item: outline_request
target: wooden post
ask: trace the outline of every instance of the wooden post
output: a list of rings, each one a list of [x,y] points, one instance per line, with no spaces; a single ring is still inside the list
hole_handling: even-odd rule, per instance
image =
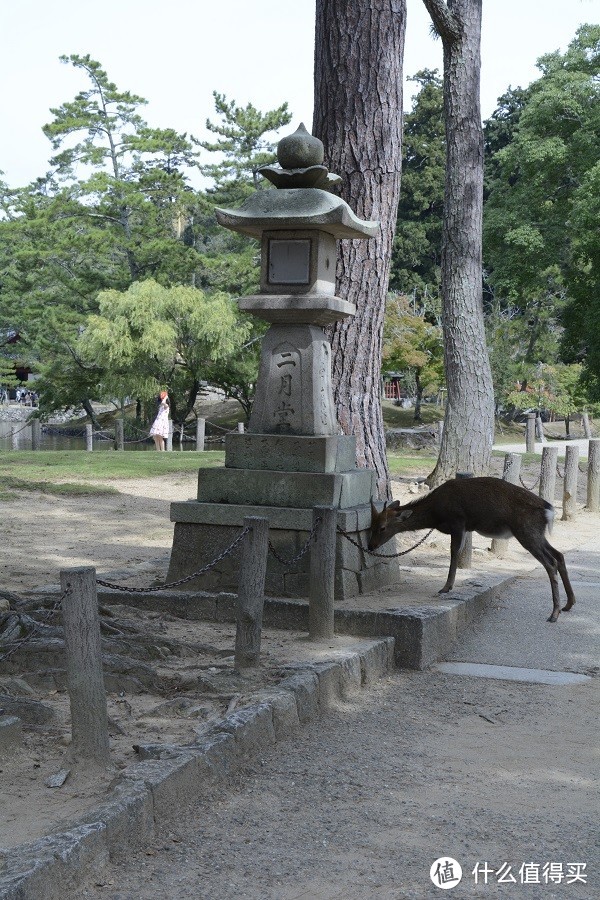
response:
[[[32,450],[36,451],[40,450],[41,440],[41,423],[39,419],[36,418],[32,420],[31,427]]]
[[[468,569],[472,567],[472,532],[466,532],[462,547],[459,552],[457,566],[460,569]],[[473,477],[473,473],[456,473],[456,479],[464,479]]]
[[[93,425],[90,423],[86,423],[85,428],[86,452],[93,452]]]
[[[123,419],[115,419],[116,435],[116,449],[120,451],[124,451],[124,424]]]
[[[535,421],[536,431],[538,439],[543,444],[545,439],[544,437],[543,424],[542,420],[541,415],[537,414]]]
[[[96,570],[92,567],[80,567],[60,571],[61,590],[65,595],[62,600],[65,641],[67,684],[70,700],[72,731],[71,757],[74,761],[81,759],[105,767],[109,761],[108,715],[103,677],[100,626],[96,585]]]
[[[166,440],[166,450],[172,452],[173,448],[173,424],[172,420],[169,420],[169,427],[168,436]]]
[[[196,422],[196,451],[205,451],[205,429],[206,423],[205,418],[201,418],[199,417]]]
[[[444,424],[443,420],[439,419],[437,423],[437,436],[438,444],[441,446],[443,435]]]
[[[14,451],[18,449],[18,440],[17,431],[15,425],[11,424],[9,428],[10,449]]]
[[[578,479],[579,447],[576,445],[567,445],[566,450],[563,489],[563,509],[562,520],[575,520],[577,513],[577,493]]]
[[[259,666],[262,621],[264,602],[266,569],[267,563],[269,524],[266,518],[249,516],[244,518],[244,527],[250,527],[250,532],[245,536],[242,549],[236,611],[236,632],[234,666],[234,672],[238,673],[245,669]]]
[[[589,439],[592,438],[591,427],[590,428],[589,417],[587,411],[582,412],[582,424],[584,431],[585,438]]]
[[[541,469],[539,491],[539,496],[550,503],[554,505],[556,476],[558,455],[558,448],[545,446],[542,451]]]
[[[331,639],[334,635],[334,600],[335,578],[337,509],[333,507],[318,506],[313,509],[313,529],[318,518],[322,519],[317,531],[310,553],[309,619],[309,636],[312,640]]]
[[[517,453],[506,453],[504,460],[503,480],[509,483],[518,485],[519,481],[521,462],[522,456]],[[503,558],[506,554],[508,546],[509,539],[493,538],[491,546],[491,552],[499,558]]]
[[[526,452],[531,453],[535,453],[535,425],[536,413],[527,413],[526,430]]]
[[[589,439],[588,460],[587,499],[587,509],[594,512],[598,512],[600,508],[600,439]]]
[[[238,433],[244,433],[245,431],[245,429],[244,422],[238,422],[237,425],[237,429]]]

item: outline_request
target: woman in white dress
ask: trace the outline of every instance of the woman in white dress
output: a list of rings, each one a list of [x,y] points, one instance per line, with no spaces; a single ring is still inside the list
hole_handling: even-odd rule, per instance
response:
[[[163,451],[166,449],[165,442],[169,434],[169,414],[170,404],[167,391],[161,391],[158,412],[149,432],[154,440],[156,450]]]

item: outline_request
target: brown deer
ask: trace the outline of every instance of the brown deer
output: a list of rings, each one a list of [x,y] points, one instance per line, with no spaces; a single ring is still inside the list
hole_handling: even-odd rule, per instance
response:
[[[550,530],[554,516],[553,506],[526,489],[494,477],[478,477],[447,481],[423,497],[403,506],[397,500],[385,506],[380,513],[371,502],[372,511],[371,530],[368,548],[373,550],[386,542],[396,533],[431,528],[451,536],[450,567],[446,583],[439,593],[450,592],[454,586],[459,552],[467,532],[474,531],[491,538],[504,538],[515,537],[521,544],[547,571],[551,583],[553,607],[549,622],[556,622],[560,612],[559,590],[557,572],[560,574],[568,600],[562,610],[569,611],[576,601],[566,568],[563,554],[550,545],[545,536],[546,527]]]

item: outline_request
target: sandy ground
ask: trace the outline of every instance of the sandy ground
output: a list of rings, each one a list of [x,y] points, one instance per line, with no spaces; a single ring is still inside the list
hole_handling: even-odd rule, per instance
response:
[[[24,722],[22,747],[0,757],[4,814],[0,823],[0,848],[26,842],[69,823],[77,813],[103,799],[118,771],[137,759],[132,745],[149,740],[188,742],[228,711],[242,705],[252,688],[281,677],[281,667],[303,660],[309,652],[303,634],[264,631],[263,664],[257,683],[235,677],[231,670],[234,638],[233,625],[204,623],[182,624],[172,617],[141,613],[125,606],[109,608],[107,616],[116,642],[126,642],[130,631],[142,632],[149,649],[145,664],[154,667],[162,679],[160,691],[139,690],[128,678],[114,679],[107,685],[113,767],[107,775],[81,777],[75,770],[61,788],[47,788],[46,779],[66,766],[69,741],[69,710],[64,678],[40,657],[15,655],[0,666],[0,708],[11,714],[13,703],[32,704],[33,717]],[[0,563],[0,599],[5,591],[26,599],[33,588],[59,583],[60,569],[83,565],[95,565],[99,576],[136,586],[151,586],[165,579],[174,526],[169,521],[169,502],[194,497],[197,476],[187,474],[161,478],[109,482],[118,488],[119,494],[74,498],[25,493],[1,504],[3,554]],[[558,523],[557,546],[574,546],[593,535],[597,523],[583,514],[576,525]],[[438,567],[440,585],[448,562],[445,541],[438,536],[418,551],[414,563]],[[516,547],[502,564],[487,555],[482,567],[532,568],[532,559]],[[407,583],[426,602],[431,602],[439,583],[424,583],[407,568]],[[395,495],[408,500],[411,487],[396,483]],[[179,652],[171,656],[159,642],[179,642]],[[476,552],[483,554],[489,542],[475,538]],[[394,605],[389,592],[372,602]],[[352,641],[345,637],[332,642],[332,648]],[[477,577],[472,571],[462,578]]]

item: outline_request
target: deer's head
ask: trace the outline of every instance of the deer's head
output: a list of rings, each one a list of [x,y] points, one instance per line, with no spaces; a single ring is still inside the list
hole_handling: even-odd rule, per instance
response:
[[[371,500],[371,528],[368,546],[368,550],[373,550],[390,540],[398,531],[403,530],[403,523],[412,513],[412,509],[409,507],[402,508],[399,501],[396,500],[389,504],[385,503],[381,512],[378,511]]]

